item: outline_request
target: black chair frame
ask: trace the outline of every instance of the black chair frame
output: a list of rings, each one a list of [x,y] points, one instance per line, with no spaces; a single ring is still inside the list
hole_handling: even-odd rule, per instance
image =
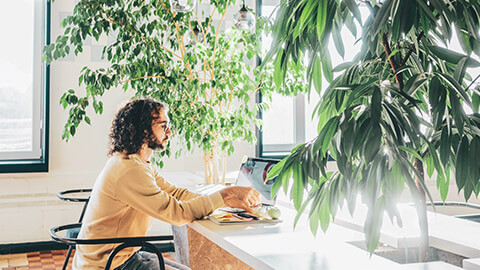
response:
[[[81,228],[81,223],[73,223],[75,224],[70,224],[54,227],[50,229],[50,234],[53,240],[57,242],[66,244],[73,248],[73,246],[78,245],[87,245],[110,244],[121,244],[109,253],[109,256],[104,269],[109,270],[116,254],[122,250],[129,247],[144,247],[152,250],[157,256],[159,260],[161,270],[165,270],[165,265],[161,251],[150,242],[155,241],[169,241],[173,240],[173,235],[159,236],[131,237],[111,238],[89,239],[83,239],[60,236],[58,234],[59,232],[64,231],[71,229]],[[67,261],[68,263],[68,256]]]
[[[78,197],[70,196],[76,193],[91,193],[92,189],[71,189],[73,190],[68,190],[57,192],[57,196],[60,200],[72,202],[83,202],[84,204],[79,218],[78,223],[81,223],[83,219],[85,212],[87,208],[90,197],[90,195],[87,197]],[[73,247],[72,245],[69,245],[64,263],[61,270],[65,270],[68,264],[71,254]]]

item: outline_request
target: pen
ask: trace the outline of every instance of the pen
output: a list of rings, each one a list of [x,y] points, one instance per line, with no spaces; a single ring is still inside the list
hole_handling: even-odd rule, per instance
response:
[[[238,212],[240,213],[235,213],[239,216],[247,218],[251,218],[255,220],[256,220],[260,219],[256,216],[248,214],[244,212]]]

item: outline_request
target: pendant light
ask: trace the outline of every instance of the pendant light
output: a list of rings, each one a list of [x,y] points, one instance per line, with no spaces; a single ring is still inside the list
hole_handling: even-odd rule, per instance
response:
[[[235,14],[234,19],[234,25],[237,29],[244,30],[250,30],[250,31],[255,28],[255,16],[246,8],[245,4],[245,0],[243,0],[243,5],[239,11]]]
[[[170,0],[171,10],[174,12],[182,12],[184,13],[192,11],[196,4],[197,0]]]
[[[190,28],[185,32],[184,37],[184,44],[193,46],[197,43],[201,43],[204,41],[204,37],[203,33],[199,27],[198,28],[198,24],[200,24],[200,21],[194,21],[190,24]],[[195,8],[195,13],[198,14],[198,4]],[[192,28],[192,24],[194,25]]]

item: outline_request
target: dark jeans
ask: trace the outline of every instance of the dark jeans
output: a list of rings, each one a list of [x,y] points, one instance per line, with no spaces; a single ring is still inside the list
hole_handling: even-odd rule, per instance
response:
[[[158,259],[157,254],[144,251],[137,251],[123,264],[114,270],[159,270],[160,268]],[[165,267],[166,270],[192,270],[187,266],[168,259],[164,257]]]
[[[116,270],[158,270],[160,269],[159,265],[159,261],[157,255],[153,253],[142,251],[137,251],[123,264],[115,269]]]

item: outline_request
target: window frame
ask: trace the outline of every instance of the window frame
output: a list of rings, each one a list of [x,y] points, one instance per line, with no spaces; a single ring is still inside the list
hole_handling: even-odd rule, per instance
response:
[[[306,138],[305,99],[305,95],[300,94],[295,97],[291,97],[294,101],[294,124],[294,142],[291,144],[274,144],[264,145],[263,140],[263,133],[262,129],[256,128],[257,141],[256,150],[256,156],[263,158],[283,158],[289,155],[292,149],[298,145],[305,142]],[[257,16],[262,16],[262,12],[263,0],[256,0],[256,12]],[[256,96],[256,102],[261,103],[263,101],[261,91],[259,91]],[[263,112],[259,110],[258,118],[263,120]],[[257,55],[257,66],[261,64],[261,59]]]
[[[41,0],[40,2],[42,15],[38,21],[43,20],[43,25],[35,25],[35,32],[43,28],[42,34],[43,36],[39,41],[34,44],[35,48],[34,57],[33,61],[34,65],[40,64],[40,69],[34,69],[34,81],[40,81],[39,84],[34,85],[34,90],[39,89],[43,91],[34,91],[33,96],[33,113],[40,112],[39,121],[33,121],[32,126],[34,129],[40,129],[40,137],[36,136],[32,146],[39,149],[39,158],[33,158],[32,155],[35,150],[24,156],[17,156],[13,154],[11,159],[0,160],[0,173],[44,172],[48,172],[49,148],[49,109],[50,75],[50,67],[46,63],[42,61],[43,49],[44,46],[50,44],[51,8],[50,0]]]

